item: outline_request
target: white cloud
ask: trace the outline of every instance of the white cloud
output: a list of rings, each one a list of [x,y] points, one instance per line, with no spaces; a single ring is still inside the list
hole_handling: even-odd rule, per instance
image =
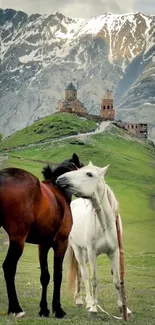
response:
[[[90,17],[100,15],[104,13],[110,12],[111,13],[123,13],[132,11],[132,8],[133,0],[127,0],[125,4],[124,5],[124,0],[98,0],[87,0],[83,1],[75,0],[70,2],[70,4],[66,3],[63,7],[63,12],[65,15],[79,17],[85,17],[83,18]],[[128,10],[126,9],[128,6]]]
[[[30,13],[49,13],[49,14],[53,11],[58,11],[68,16],[81,17],[88,18],[93,16],[100,15],[107,12],[114,13],[122,13],[140,11],[147,13],[155,14],[155,9],[154,0],[43,0],[0,0],[0,8],[13,8],[17,10],[21,10]]]
[[[135,3],[135,7],[136,11],[140,11],[145,13],[148,14],[155,15],[155,0],[136,0]]]

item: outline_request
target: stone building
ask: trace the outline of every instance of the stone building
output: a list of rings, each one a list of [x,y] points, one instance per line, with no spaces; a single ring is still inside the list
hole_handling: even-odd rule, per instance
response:
[[[100,113],[100,117],[106,120],[115,120],[115,109],[113,107],[113,101],[112,92],[108,90],[107,90],[105,94],[103,100],[102,98]]]
[[[137,123],[134,123],[130,124],[126,123],[125,129],[129,131],[129,132],[134,134],[135,135],[139,138],[147,138],[148,135],[147,124],[139,123],[141,124]]]
[[[118,126],[128,131],[133,134],[139,138],[147,138],[148,136],[148,128],[147,124],[141,123],[134,123],[120,122],[118,123],[117,121]]]
[[[73,84],[71,83],[66,87],[65,92],[65,99],[63,100],[59,100],[58,103],[57,111],[62,112],[77,113],[87,115],[87,110],[84,106],[77,98],[77,91]]]

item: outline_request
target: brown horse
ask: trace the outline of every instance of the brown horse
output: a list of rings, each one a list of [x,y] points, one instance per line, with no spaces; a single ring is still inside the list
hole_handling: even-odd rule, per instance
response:
[[[58,188],[55,183],[57,177],[68,171],[74,170],[82,166],[77,155],[73,154],[72,158],[64,161],[57,167],[53,169],[49,166],[44,168],[43,173],[45,180],[41,182],[32,174],[24,170],[16,168],[7,168],[0,171],[0,224],[8,234],[9,238],[9,248],[3,267],[7,290],[9,304],[8,309],[8,313],[12,313],[21,318],[25,314],[19,304],[16,292],[14,277],[15,278],[17,263],[23,252],[25,242],[39,245],[39,257],[41,272],[40,280],[42,287],[42,295],[40,303],[40,309],[39,316],[49,316],[49,311],[47,303],[47,288],[50,278],[47,259],[49,249],[52,247],[54,251],[54,273],[53,277],[54,285],[52,306],[54,314],[58,318],[64,317],[65,313],[61,307],[60,298],[60,291],[62,279],[62,265],[68,242],[68,238],[72,225],[72,217],[70,207],[71,194]]]

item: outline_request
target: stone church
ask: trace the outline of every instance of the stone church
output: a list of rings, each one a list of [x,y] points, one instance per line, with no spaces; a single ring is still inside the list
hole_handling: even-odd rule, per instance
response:
[[[71,83],[66,87],[65,92],[65,99],[59,100],[58,103],[57,111],[61,112],[78,113],[84,114],[87,115],[87,110],[81,102],[77,98],[77,90],[74,86],[73,83]]]

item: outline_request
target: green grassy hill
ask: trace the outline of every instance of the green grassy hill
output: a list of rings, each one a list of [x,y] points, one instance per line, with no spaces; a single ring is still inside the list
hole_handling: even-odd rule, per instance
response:
[[[48,144],[34,147],[30,147],[8,153],[9,158],[6,164],[10,166],[17,166],[31,171],[41,179],[41,171],[44,164],[38,161],[44,161],[59,162],[66,158],[71,156],[73,152],[77,153],[82,161],[86,164],[91,160],[96,165],[103,166],[110,164],[106,177],[107,183],[111,186],[115,193],[120,205],[120,210],[124,227],[124,235],[123,233],[126,268],[126,283],[128,302],[129,307],[133,312],[132,320],[129,323],[136,325],[154,325],[155,321],[155,296],[154,285],[155,263],[155,238],[154,234],[155,230],[155,148],[150,144],[146,142],[140,142],[128,136],[121,130],[111,125],[105,132],[80,139],[77,137],[63,141],[63,140]],[[22,303],[27,312],[27,317],[21,322],[26,325],[32,324],[39,325],[41,320],[37,316],[39,301],[40,290],[39,285],[39,275],[37,255],[37,247],[31,245],[27,245],[25,253],[19,266],[18,277],[18,289]],[[105,257],[102,256],[98,258],[98,265],[100,282],[99,289],[99,297],[101,305],[104,304],[111,313],[116,314],[116,299],[111,276],[109,263]],[[86,325],[90,323],[85,309],[77,310],[74,306],[73,300],[68,294],[66,288],[66,277],[67,265],[66,263],[63,284],[62,296],[63,304],[69,316],[63,322],[65,325],[74,323]],[[105,321],[108,325],[113,325],[115,321],[101,313],[95,323],[99,325]],[[0,314],[6,309],[6,294],[0,296]],[[2,272],[0,274],[0,286],[1,292],[5,293],[5,289]],[[44,325],[60,323],[51,317],[49,320],[44,320]],[[6,247],[2,246],[0,259],[2,263],[6,251]],[[6,324],[6,318],[0,315],[0,324]],[[11,320],[9,324],[16,324],[16,321]],[[52,264],[49,258],[50,268],[52,273]],[[51,302],[51,287],[50,290],[50,296],[49,305]],[[32,285],[28,285],[29,281]]]
[[[2,141],[0,144],[0,150],[11,148],[14,148],[20,146],[24,146],[32,143],[36,143],[69,135],[78,134],[79,132],[83,133],[91,131],[96,128],[96,121],[85,120],[78,117],[74,115],[67,113],[57,113],[52,115],[48,116],[37,121],[31,125],[21,130],[16,132]]]

